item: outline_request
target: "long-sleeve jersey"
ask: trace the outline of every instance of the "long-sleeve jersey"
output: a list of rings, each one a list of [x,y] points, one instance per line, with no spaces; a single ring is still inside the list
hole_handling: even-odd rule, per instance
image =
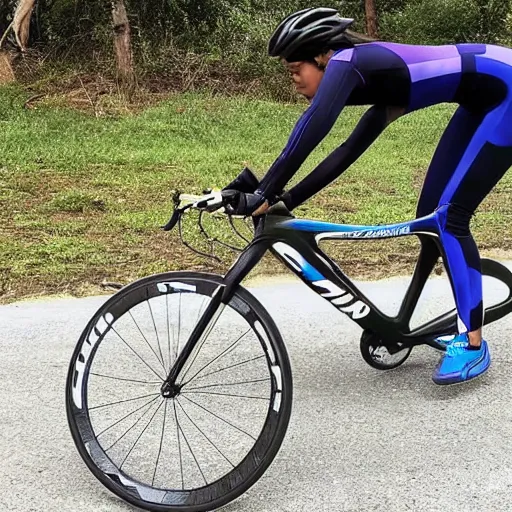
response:
[[[507,94],[508,87],[498,75],[477,70],[474,56],[481,56],[497,62],[503,50],[510,56],[510,50],[499,47],[481,44],[468,44],[437,46],[419,46],[377,42],[358,45],[354,48],[337,51],[330,60],[315,97],[294,128],[285,148],[264,177],[259,187],[265,197],[269,197],[281,191],[313,150],[330,131],[345,105],[374,105],[365,114],[349,138],[328,157],[308,176],[288,192],[287,204],[293,208],[313,195],[335,179],[355,161],[376,139],[388,124],[387,107],[399,107],[406,113],[444,102],[463,104],[469,111],[485,111],[500,103]]]

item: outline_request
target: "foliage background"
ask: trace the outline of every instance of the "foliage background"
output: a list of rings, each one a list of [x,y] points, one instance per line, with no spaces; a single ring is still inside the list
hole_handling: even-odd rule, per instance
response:
[[[132,32],[132,42],[138,75],[142,82],[162,81],[175,82],[178,90],[202,77],[221,82],[226,75],[244,83],[281,72],[277,63],[266,56],[266,47],[269,36],[279,21],[289,13],[302,8],[321,5],[337,8],[343,16],[356,18],[354,29],[364,32],[364,0],[326,1],[319,4],[303,0],[172,0],[126,0]],[[380,38],[397,42],[421,44],[436,44],[466,42],[482,42],[512,45],[510,30],[512,23],[510,0],[376,0]],[[26,66],[31,72],[68,69],[109,73],[115,69],[112,47],[111,3],[105,0],[38,0],[32,20],[30,47],[39,65]],[[6,29],[12,17],[16,0],[3,0],[0,5],[0,34]]]

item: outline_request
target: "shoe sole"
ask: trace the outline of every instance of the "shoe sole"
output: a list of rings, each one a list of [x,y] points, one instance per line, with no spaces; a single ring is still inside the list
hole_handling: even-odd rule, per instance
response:
[[[436,385],[441,386],[452,386],[457,385],[464,384],[470,381],[473,381],[483,376],[487,373],[491,366],[491,362],[488,367],[482,372],[472,377],[470,377],[464,380],[444,381],[440,381],[436,382],[432,377],[432,380]]]
[[[486,368],[482,371],[476,375],[469,377],[469,374],[480,364],[485,360],[485,356],[481,358],[470,367],[467,371],[468,376],[464,379],[444,379],[446,380],[439,379],[437,382],[432,375],[432,381],[437,385],[443,386],[449,385],[462,384],[475,379],[481,376],[486,373],[489,369],[491,365],[491,360],[488,348],[486,344],[486,348],[485,352],[487,352],[488,364]]]

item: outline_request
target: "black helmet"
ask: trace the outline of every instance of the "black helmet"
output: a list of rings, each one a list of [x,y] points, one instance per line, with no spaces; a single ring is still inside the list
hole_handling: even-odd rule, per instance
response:
[[[335,9],[327,8],[308,8],[291,14],[280,23],[269,41],[268,50],[270,56],[279,56],[289,61],[306,60],[311,59],[327,50],[352,46],[344,35],[345,30],[353,23],[354,19],[341,18]]]

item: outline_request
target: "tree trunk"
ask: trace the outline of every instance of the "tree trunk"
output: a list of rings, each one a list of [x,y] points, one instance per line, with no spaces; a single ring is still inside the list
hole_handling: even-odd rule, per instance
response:
[[[6,51],[0,49],[0,85],[8,83],[15,81],[15,76],[11,64],[11,55]]]
[[[114,46],[116,55],[118,84],[122,92],[126,94],[130,98],[135,89],[136,83],[136,79],[133,66],[133,55],[131,45],[131,31],[125,5],[123,0],[112,0],[113,30],[114,28]]]
[[[376,9],[375,0],[365,0],[366,25],[367,32],[370,37],[374,38],[378,38],[378,26]]]
[[[35,5],[35,0],[19,0],[13,19],[13,28],[16,38],[17,43],[22,52],[25,52],[28,44],[31,15]]]

